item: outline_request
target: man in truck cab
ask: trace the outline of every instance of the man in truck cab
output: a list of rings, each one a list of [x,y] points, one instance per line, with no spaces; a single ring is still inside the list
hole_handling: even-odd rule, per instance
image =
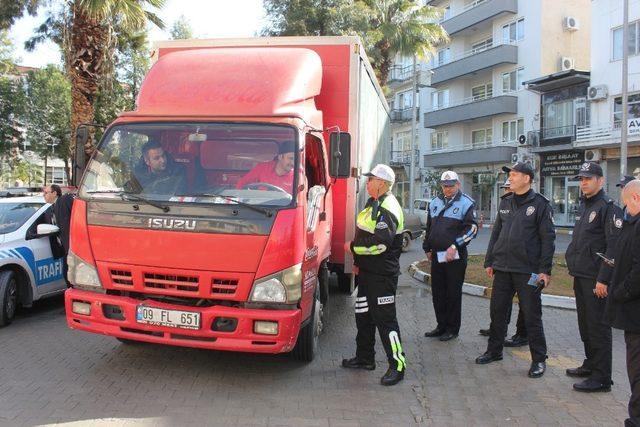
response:
[[[161,144],[156,141],[150,140],[142,146],[142,156],[135,168],[135,175],[138,181],[143,187],[146,193],[179,194],[185,191],[186,177],[185,171],[183,166],[177,163],[166,153]]]
[[[375,370],[375,332],[377,327],[390,367],[381,379],[381,384],[388,386],[396,384],[403,379],[406,366],[405,355],[401,345],[399,327],[396,314],[395,298],[400,271],[399,260],[402,248],[402,231],[404,227],[403,209],[390,191],[396,177],[392,168],[378,163],[368,174],[367,191],[370,196],[363,210],[358,214],[354,241],[345,243],[345,249],[354,254],[355,272],[358,276],[358,288],[355,309],[357,331],[356,342],[356,357],[341,361],[344,368]]]
[[[243,177],[239,179],[236,185],[236,189],[241,189],[254,184],[261,183],[270,184],[292,194],[293,187],[295,152],[295,142],[289,140],[279,144],[278,153],[275,158],[271,161],[259,163]],[[261,188],[258,184],[254,188]]]

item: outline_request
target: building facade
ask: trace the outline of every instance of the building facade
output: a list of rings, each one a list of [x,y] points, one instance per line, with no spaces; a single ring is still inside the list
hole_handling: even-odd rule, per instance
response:
[[[425,3],[445,9],[445,16],[442,24],[450,37],[450,42],[440,47],[429,65],[431,72],[431,87],[420,92],[421,111],[420,119],[425,148],[423,154],[423,167],[437,171],[453,169],[461,176],[463,190],[476,199],[478,214],[483,221],[491,221],[496,215],[500,192],[499,185],[506,179],[500,168],[517,160],[535,163],[536,158],[526,137],[529,133],[540,129],[540,94],[524,88],[523,83],[533,78],[571,69],[589,70],[590,55],[591,0],[432,0]]]

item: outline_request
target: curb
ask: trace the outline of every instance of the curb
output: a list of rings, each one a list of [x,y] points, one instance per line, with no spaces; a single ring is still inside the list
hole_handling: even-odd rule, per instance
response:
[[[570,297],[542,294],[541,297],[543,306],[563,309],[576,310],[575,298]],[[491,288],[464,282],[462,289],[463,294],[490,298],[491,294]],[[423,271],[417,268],[417,261],[409,266],[408,271],[410,276],[428,286],[430,281],[430,274]]]

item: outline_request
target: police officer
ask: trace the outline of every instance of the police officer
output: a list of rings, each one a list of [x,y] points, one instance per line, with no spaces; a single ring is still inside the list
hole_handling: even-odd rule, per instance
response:
[[[375,332],[377,327],[390,367],[381,379],[381,384],[389,386],[396,384],[403,379],[406,367],[405,355],[400,340],[400,333],[396,313],[395,297],[400,270],[399,261],[402,245],[403,211],[397,200],[390,192],[396,176],[391,168],[385,165],[378,164],[368,173],[367,190],[370,196],[363,210],[358,214],[356,234],[353,242],[345,242],[345,249],[354,254],[355,271],[358,276],[358,288],[355,309],[357,332],[356,343],[357,347],[356,356],[350,359],[343,359],[342,366],[348,368],[375,370]]]
[[[601,253],[610,259],[614,258],[615,247],[623,224],[623,212],[603,190],[604,182],[602,167],[594,162],[585,162],[581,167],[576,178],[580,180],[580,186],[583,196],[578,207],[572,239],[565,253],[569,273],[573,278],[579,329],[585,352],[585,359],[580,367],[566,369],[566,375],[573,377],[585,377],[586,379],[572,386],[576,391],[589,392],[610,391],[612,362],[612,345],[611,328],[602,321],[606,303],[607,291],[613,269],[595,254]]]
[[[462,288],[466,271],[468,254],[466,246],[477,235],[477,224],[475,219],[474,202],[470,197],[460,191],[460,183],[457,173],[453,171],[446,171],[441,176],[440,183],[444,193],[432,199],[429,204],[423,249],[431,263],[431,283],[433,304],[437,322],[436,328],[425,333],[425,337],[439,337],[439,341],[448,341],[458,336],[461,322]]]
[[[613,260],[615,264],[608,290],[605,312],[605,321],[614,328],[624,330],[624,335],[626,346],[626,357],[628,378],[631,389],[631,394],[628,406],[629,418],[625,419],[624,427],[640,427],[640,220],[640,181],[632,180],[626,184],[622,194],[622,199],[628,215],[623,222],[623,228],[618,240]]]
[[[490,306],[491,323],[487,351],[476,359],[476,363],[485,364],[501,360],[507,326],[506,319],[514,294],[518,294],[527,330],[532,361],[528,374],[532,378],[543,376],[546,368],[547,349],[542,320],[541,288],[549,285],[555,244],[555,231],[552,218],[552,211],[549,201],[531,188],[534,172],[530,165],[519,162],[510,167],[503,167],[504,172],[508,172],[512,193],[501,200],[485,258],[485,266],[488,276],[494,278]]]

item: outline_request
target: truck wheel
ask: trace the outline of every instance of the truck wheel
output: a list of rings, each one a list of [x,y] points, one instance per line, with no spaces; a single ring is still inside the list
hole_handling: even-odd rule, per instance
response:
[[[319,284],[316,282],[316,290],[314,294],[314,300],[310,318],[308,323],[303,327],[299,334],[297,342],[292,352],[293,357],[297,360],[307,362],[312,361],[317,351],[319,336],[323,327],[323,306],[320,300]]]
[[[346,273],[341,272],[337,272],[338,286],[338,288],[341,293],[345,293],[347,294],[351,292],[350,285],[351,287],[351,275]]]
[[[402,235],[402,252],[407,252],[409,249],[411,245],[411,236],[409,232],[404,232]]]
[[[17,307],[18,299],[18,285],[16,275],[11,271],[7,271],[0,272],[0,326],[9,325],[14,319]]]

